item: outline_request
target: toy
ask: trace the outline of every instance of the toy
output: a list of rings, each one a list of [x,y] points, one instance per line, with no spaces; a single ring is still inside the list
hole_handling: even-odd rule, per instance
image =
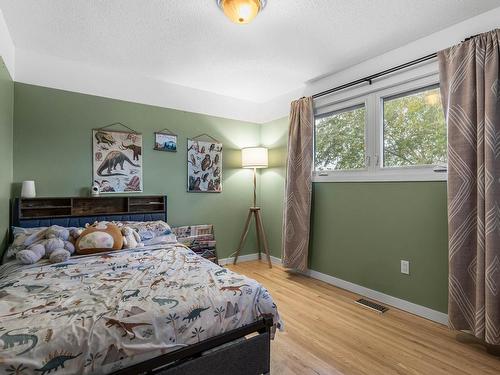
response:
[[[123,236],[123,247],[124,249],[128,249],[140,247],[145,246],[143,245],[145,244],[141,243],[141,238],[137,232],[133,229],[129,227],[125,226],[120,229],[122,230],[121,231]]]
[[[72,228],[70,231],[70,240],[75,246],[76,242],[83,232],[85,230],[82,228]]]
[[[98,182],[96,182],[92,185],[91,190],[91,195],[94,197],[96,197],[100,195],[100,186]]]
[[[53,263],[64,262],[74,253],[75,248],[72,242],[70,242],[70,234],[69,229],[55,225],[43,230],[35,233],[27,238],[24,243],[27,248],[18,252],[16,257],[22,264],[32,264],[37,262],[44,257],[48,257],[50,262]]]
[[[78,238],[75,244],[77,253],[80,254],[89,254],[122,249],[123,243],[123,238],[121,230],[114,224],[107,222],[97,222],[91,225],[88,225]]]

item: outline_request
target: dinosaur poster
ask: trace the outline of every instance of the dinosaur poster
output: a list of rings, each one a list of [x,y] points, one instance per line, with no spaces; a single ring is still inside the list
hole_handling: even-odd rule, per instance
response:
[[[211,192],[218,193],[222,191],[222,144],[214,142],[188,139],[187,143],[188,149],[187,155],[188,159],[187,163],[188,167],[188,192]]]
[[[134,132],[125,132],[96,129],[92,132],[93,148],[93,183],[98,185],[101,193],[143,192],[142,157],[142,135]]]

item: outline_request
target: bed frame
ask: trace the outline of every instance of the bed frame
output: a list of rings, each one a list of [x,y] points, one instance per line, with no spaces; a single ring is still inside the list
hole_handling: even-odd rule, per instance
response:
[[[270,373],[270,349],[271,331],[273,324],[272,318],[267,316],[253,323],[222,334],[117,371],[113,375],[155,374],[160,375],[185,375],[189,374],[204,375],[257,375]],[[97,221],[136,221],[167,220],[167,196],[147,196],[137,195],[135,196],[115,196],[93,197],[15,198],[11,205],[11,225],[25,228],[54,225],[67,226],[80,226]]]

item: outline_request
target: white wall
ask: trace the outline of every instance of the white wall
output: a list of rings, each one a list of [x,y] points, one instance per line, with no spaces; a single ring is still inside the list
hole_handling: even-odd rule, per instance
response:
[[[291,101],[306,96],[343,84],[446,48],[461,41],[466,37],[491,30],[500,26],[500,7],[499,7],[389,52],[361,63],[350,68],[306,83],[299,89],[276,98],[266,103],[257,103],[233,98],[204,91],[168,83],[157,79],[145,76],[137,76],[125,71],[104,69],[50,56],[45,56],[20,49],[15,49],[0,10],[0,54],[3,58],[11,75],[16,81],[66,90],[170,108],[259,123],[265,123],[288,115]]]
[[[288,116],[290,102],[303,96],[308,96],[364,77],[447,48],[462,41],[467,37],[492,30],[500,26],[500,7],[499,7],[450,27],[379,56],[363,62],[350,68],[307,83],[302,90],[297,90],[288,94],[275,99],[265,105],[264,114],[268,121]]]
[[[0,10],[0,54],[9,72],[12,79],[16,78],[15,77],[15,48],[11,37],[3,16],[1,9]]]
[[[25,83],[128,101],[187,111],[245,121],[260,122],[258,115],[259,104],[221,95],[205,91],[169,83],[158,79],[118,69],[112,70],[46,55],[22,49],[16,48],[16,81]]]

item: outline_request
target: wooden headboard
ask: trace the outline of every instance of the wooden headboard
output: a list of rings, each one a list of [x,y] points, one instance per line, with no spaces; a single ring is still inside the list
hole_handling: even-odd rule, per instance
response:
[[[15,198],[12,203],[11,212],[11,226],[15,226],[27,228],[34,227],[43,227],[53,225],[58,225],[67,227],[78,226],[84,227],[86,223],[92,223],[96,221],[145,221],[160,220],[167,221],[167,196],[112,196],[90,197],[58,197],[36,198]]]

